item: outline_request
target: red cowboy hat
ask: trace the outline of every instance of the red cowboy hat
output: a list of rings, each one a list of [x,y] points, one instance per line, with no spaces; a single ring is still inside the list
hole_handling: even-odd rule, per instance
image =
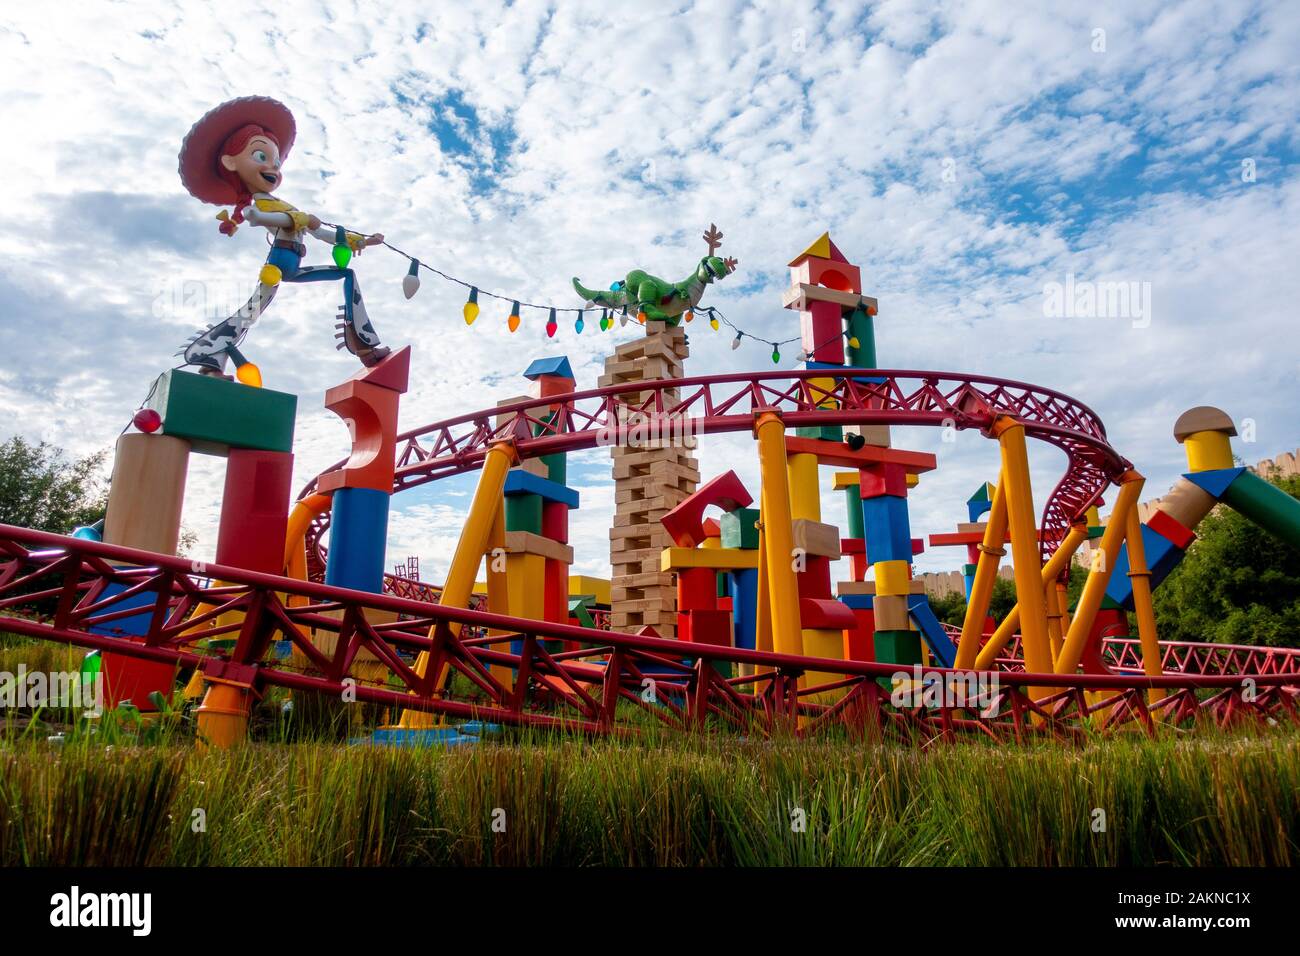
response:
[[[204,202],[220,205],[234,204],[239,198],[236,190],[219,172],[219,151],[229,137],[245,125],[254,124],[263,127],[278,141],[282,161],[289,155],[296,133],[296,125],[290,110],[276,99],[260,96],[249,96],[228,101],[209,111],[190,129],[181,146],[178,166],[182,183],[191,194]]]

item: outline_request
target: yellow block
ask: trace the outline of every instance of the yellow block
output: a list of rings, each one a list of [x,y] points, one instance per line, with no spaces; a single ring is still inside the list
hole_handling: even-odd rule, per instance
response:
[[[819,522],[821,518],[818,479],[818,463],[816,454],[800,453],[787,456],[792,519],[804,519]]]
[[[545,559],[542,555],[525,553],[506,554],[507,590],[510,616],[539,620],[544,619],[545,595],[544,579]]]
[[[918,486],[919,482],[919,475],[914,473],[909,473],[905,475],[906,488],[914,488]]]
[[[849,472],[836,472],[833,476],[833,489],[840,490],[850,487],[860,487],[860,472],[856,471]]]
[[[1220,431],[1201,431],[1188,436],[1184,442],[1190,472],[1194,473],[1211,470],[1234,468],[1229,436]]]
[[[661,552],[661,571],[666,572],[697,568],[707,568],[722,570],[757,568],[759,559],[758,549],[700,548],[668,547]]]
[[[876,593],[882,595],[907,595],[910,590],[910,562],[901,559],[877,562],[874,566],[875,574]]]
[[[837,399],[831,395],[835,387],[835,379],[830,377],[815,377],[807,380],[810,388],[810,394],[820,408],[838,408],[839,404]]]
[[[810,628],[801,630],[804,655],[838,660],[843,658],[844,632],[840,630]],[[837,680],[841,675],[828,672],[808,671],[802,681],[806,687]],[[844,689],[814,695],[807,699],[823,704],[832,703],[844,695]]]
[[[611,606],[611,584],[609,580],[580,575],[569,575],[569,596],[574,597],[585,595],[593,595],[596,604],[607,607]]]

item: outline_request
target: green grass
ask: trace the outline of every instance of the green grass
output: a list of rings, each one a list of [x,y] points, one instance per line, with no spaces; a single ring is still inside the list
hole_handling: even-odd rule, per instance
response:
[[[1300,736],[1275,730],[1265,735],[1106,740],[1075,748],[1050,743],[1014,750],[972,742],[921,750],[905,747],[701,737],[636,744],[529,738],[453,750],[393,750],[320,744],[253,744],[225,752],[199,752],[188,746],[106,747],[85,739],[56,747],[29,737],[0,747],[0,862],[6,865],[784,865],[1288,865],[1300,862]],[[1092,830],[1096,808],[1106,811],[1105,832]],[[802,809],[807,830],[795,832],[791,813]],[[196,810],[202,810],[207,828],[195,833]]]

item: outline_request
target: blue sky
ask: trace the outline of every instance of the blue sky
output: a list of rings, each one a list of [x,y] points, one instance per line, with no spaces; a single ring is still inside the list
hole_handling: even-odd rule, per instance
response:
[[[275,95],[295,111],[299,133],[280,194],[301,208],[375,232],[450,274],[524,300],[576,306],[569,277],[601,288],[633,267],[679,279],[702,254],[701,230],[716,221],[742,268],[708,297],[744,328],[778,340],[797,333],[797,316],[780,308],[789,259],[825,230],[863,271],[866,292],[879,298],[878,349],[881,365],[1002,375],[1064,390],[1103,416],[1114,444],[1147,475],[1150,496],[1167,489],[1183,460],[1169,429],[1185,407],[1212,403],[1254,426],[1255,442],[1236,446],[1250,462],[1300,445],[1294,313],[1299,296],[1300,8],[1285,3],[1115,2],[1061,9],[1007,2],[839,4],[683,3],[652,12],[642,3],[245,3],[203,3],[70,3],[57,18],[32,5],[9,4],[0,15],[0,73],[10,142],[0,154],[10,213],[0,239],[0,410],[13,430],[84,453],[109,446],[156,375],[192,331],[242,299],[264,255],[265,239],[251,226],[228,240],[176,176],[176,152],[187,129],[208,108],[234,95]],[[411,302],[399,293],[406,262],[374,249],[356,262],[374,322],[391,345],[412,344],[417,378],[401,409],[404,428],[487,406],[527,390],[520,373],[537,356],[567,353],[582,386],[594,385],[603,357],[635,330],[573,334],[571,318],[549,342],[536,312],[514,336],[491,299],[472,328],[459,317],[464,291],[429,277]],[[247,340],[269,386],[300,394],[296,471],[301,481],[342,456],[345,426],[321,408],[324,389],[352,374],[353,361],[331,349],[336,290],[322,284],[285,291]],[[913,533],[951,530],[973,488],[996,475],[996,450],[975,434],[945,444],[932,432],[899,430],[894,444],[936,452],[941,466],[913,494]],[[430,579],[445,568],[472,484],[457,478],[395,499],[390,560],[417,553]],[[1150,284],[1150,319],[1046,317],[1043,288],[1066,279]],[[603,574],[613,494],[606,461],[597,451],[574,457],[569,473],[585,505],[573,524],[579,571]],[[773,367],[766,348],[692,326],[690,374]],[[184,517],[210,555],[220,494],[220,461],[195,458]],[[732,466],[756,489],[756,455],[744,435],[709,439],[699,453],[705,477]],[[1045,496],[1063,465],[1055,451],[1034,449],[1035,491]],[[958,555],[934,550],[919,558],[921,568],[955,567]],[[827,494],[827,519],[843,521],[838,499]]]

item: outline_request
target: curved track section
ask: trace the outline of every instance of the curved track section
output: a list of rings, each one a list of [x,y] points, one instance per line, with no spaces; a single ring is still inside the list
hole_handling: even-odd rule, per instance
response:
[[[732,730],[751,735],[790,731],[807,737],[832,728],[915,743],[966,731],[1008,742],[1044,735],[1072,738],[1133,724],[1154,735],[1159,724],[1182,727],[1250,720],[1299,722],[1300,650],[1272,649],[1272,673],[1179,673],[1150,678],[1132,674],[1070,675],[984,672],[981,684],[955,703],[947,694],[896,707],[877,680],[898,673],[895,665],[790,656],[532,621],[345,589],[0,525],[0,630],[187,668],[259,690],[272,686],[340,695],[347,686],[359,700],[449,716],[594,734],[640,734],[648,720],[681,730]],[[344,684],[360,651],[369,651],[387,670],[380,679]],[[308,663],[305,669],[266,653],[278,640],[288,640]],[[149,615],[143,637],[114,636],[116,621]],[[926,672],[967,688],[978,673],[936,670]],[[202,646],[212,636],[236,639],[227,653]],[[315,647],[312,631],[334,635],[329,654]],[[422,650],[431,662],[422,678],[411,664]],[[1242,694],[1244,677],[1252,678],[1255,694]],[[743,664],[749,676],[723,677]],[[656,691],[647,702],[647,677]],[[515,676],[503,684],[503,669]]]
[[[1044,560],[1056,549],[1074,518],[1084,512],[1131,464],[1109,445],[1102,420],[1088,407],[1060,392],[1010,380],[944,372],[872,369],[861,376],[832,377],[824,370],[737,374],[633,383],[522,401],[463,415],[399,434],[394,493],[479,468],[491,443],[512,440],[523,458],[621,443],[651,418],[697,435],[750,430],[757,410],[777,409],[788,427],[842,424],[877,424],[987,429],[998,415],[1010,415],[1024,425],[1027,435],[1060,448],[1069,458],[1066,472],[1047,499],[1041,522]],[[321,539],[329,519],[321,515],[308,530],[308,551],[319,562]],[[302,490],[299,499],[315,492],[316,478]],[[561,408],[553,421],[546,420],[557,405]],[[325,471],[342,467],[342,460]]]

